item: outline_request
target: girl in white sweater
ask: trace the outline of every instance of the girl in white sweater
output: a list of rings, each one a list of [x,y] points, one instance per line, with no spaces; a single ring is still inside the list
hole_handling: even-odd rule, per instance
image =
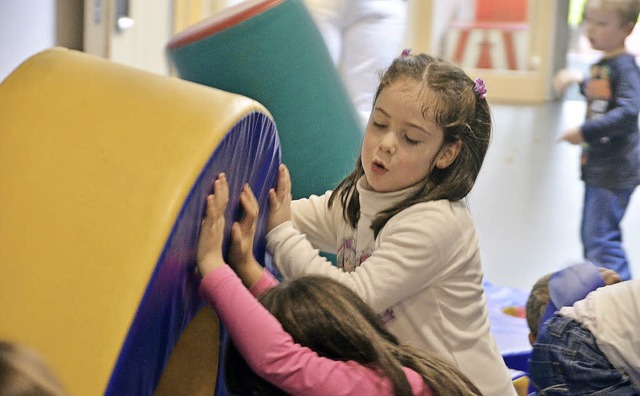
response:
[[[485,97],[486,89],[481,79],[471,80],[459,67],[424,54],[412,55],[405,49],[382,76],[355,170],[340,183],[333,192],[291,202],[291,183],[287,168],[283,165],[280,169],[277,188],[270,192],[267,246],[277,267],[286,279],[313,273],[328,276],[348,286],[381,316],[389,330],[402,342],[437,353],[457,366],[488,396],[516,395],[509,374],[490,332],[478,242],[473,222],[463,200],[474,184],[489,144],[491,129],[491,114]],[[320,255],[318,250],[337,254],[337,267]]]
[[[245,185],[239,197],[244,210],[242,219],[232,224],[230,242],[226,256],[233,270],[223,260],[223,243],[229,188],[225,175],[220,173],[214,183],[214,193],[207,198],[207,212],[201,226],[197,252],[198,271],[203,277],[199,288],[201,297],[213,307],[232,340],[226,347],[225,374],[227,389],[234,395],[316,395],[339,396],[364,395],[481,396],[476,387],[452,365],[435,356],[406,345],[400,345],[395,337],[386,329],[377,315],[350,289],[330,278],[321,276],[306,276],[280,283],[259,264],[253,254],[258,204],[249,186]]]

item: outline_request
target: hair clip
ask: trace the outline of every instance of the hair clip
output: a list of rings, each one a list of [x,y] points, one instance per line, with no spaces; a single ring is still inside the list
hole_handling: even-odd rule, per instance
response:
[[[487,90],[486,87],[485,83],[483,79],[478,77],[475,80],[474,92],[482,99],[486,99]]]
[[[411,53],[411,49],[409,48],[405,48],[401,53],[401,55],[399,56],[404,57],[409,56]]]

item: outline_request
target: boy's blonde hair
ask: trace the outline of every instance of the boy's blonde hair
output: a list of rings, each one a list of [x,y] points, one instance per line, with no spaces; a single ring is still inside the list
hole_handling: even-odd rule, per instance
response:
[[[550,300],[549,287],[549,281],[554,272],[551,272],[541,277],[534,285],[526,303],[525,311],[527,323],[531,334],[535,339],[537,337],[541,319],[547,308]]]
[[[637,23],[640,12],[640,0],[589,0],[586,4],[585,9],[589,8],[594,9],[606,9],[615,13],[619,18],[622,26],[632,22],[633,26]]]

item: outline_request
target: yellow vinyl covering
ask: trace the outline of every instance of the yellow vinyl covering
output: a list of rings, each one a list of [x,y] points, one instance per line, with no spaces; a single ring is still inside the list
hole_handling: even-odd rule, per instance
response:
[[[269,113],[258,103],[248,98],[173,78],[147,73],[75,51],[56,47],[37,54],[20,65],[0,86],[0,315],[0,338],[22,342],[39,351],[49,363],[72,395],[97,395],[103,393],[142,295],[190,188],[222,138],[239,119],[251,112]]]

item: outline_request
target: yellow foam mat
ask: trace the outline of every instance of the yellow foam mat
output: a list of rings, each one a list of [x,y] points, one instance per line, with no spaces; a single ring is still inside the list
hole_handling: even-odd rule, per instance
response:
[[[147,73],[75,51],[55,47],[38,54],[24,62],[0,86],[0,275],[0,338],[23,342],[41,352],[73,395],[95,395],[103,393],[135,312],[183,202],[203,166],[227,131],[242,117],[251,112],[267,112],[261,105],[251,99],[176,79]]]

